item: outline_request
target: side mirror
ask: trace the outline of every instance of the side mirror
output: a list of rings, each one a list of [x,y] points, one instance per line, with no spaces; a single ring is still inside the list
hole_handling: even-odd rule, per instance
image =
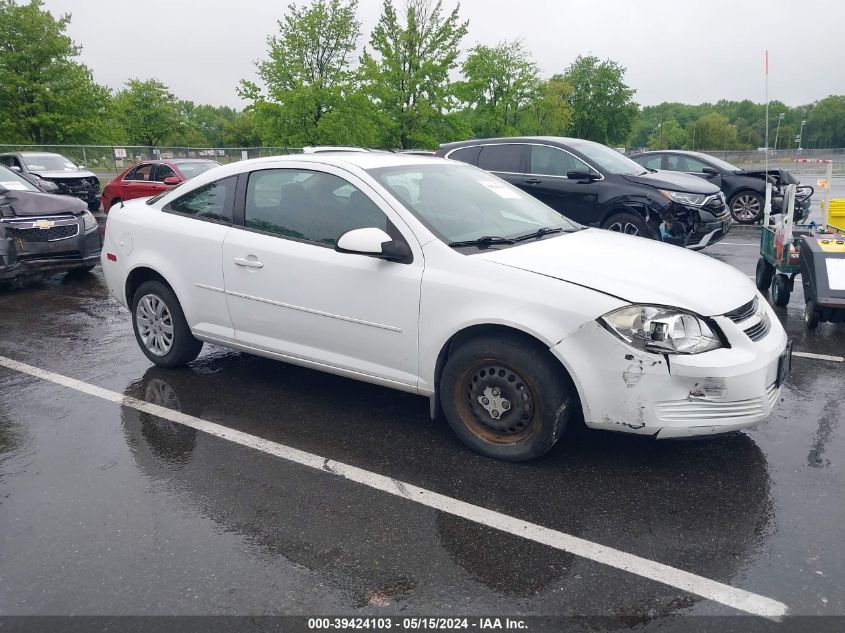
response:
[[[171,177],[166,177],[163,182],[166,185],[171,186],[179,184],[181,182],[179,178],[176,176],[169,176]]]
[[[21,168],[19,166],[15,165],[14,165],[9,168],[13,171],[19,173],[21,172]]]
[[[335,248],[336,252],[366,255],[378,258],[401,263],[410,263],[412,259],[412,252],[405,242],[392,239],[386,232],[377,228],[371,227],[351,230],[345,233],[338,239]]]
[[[87,168],[88,167],[84,164],[79,164],[77,165],[78,169],[82,170],[86,170]]]
[[[599,175],[593,172],[589,171],[576,170],[572,170],[567,172],[567,178],[571,180],[583,181],[587,181],[591,182],[600,179]]]
[[[712,168],[708,167],[704,167],[703,169],[702,167],[702,173],[706,174],[708,178],[711,178],[716,176],[720,174],[719,173],[718,171]]]

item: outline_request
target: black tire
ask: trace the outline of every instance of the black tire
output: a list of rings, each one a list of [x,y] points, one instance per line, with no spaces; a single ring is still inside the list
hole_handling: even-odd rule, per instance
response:
[[[562,434],[574,405],[574,389],[560,366],[556,366],[548,351],[519,337],[503,336],[492,338],[470,340],[451,353],[440,378],[439,393],[442,407],[450,427],[467,446],[486,456],[508,461],[525,461],[541,456],[553,447]]]
[[[95,200],[91,200],[87,202],[87,206],[89,210],[89,211],[94,212],[100,211],[101,201],[98,199]]]
[[[773,285],[772,286],[772,302],[777,306],[783,307],[788,305],[791,292],[789,279],[787,275],[780,273],[775,276]]]
[[[653,239],[659,239],[659,232],[649,225],[642,217],[637,214],[629,212],[620,212],[612,215],[606,219],[602,225],[602,228],[613,231]]]
[[[815,308],[815,304],[813,300],[808,300],[805,305],[804,319],[806,328],[810,330],[815,330],[820,322],[821,315]]]
[[[755,278],[757,288],[762,292],[767,292],[771,286],[775,271],[775,267],[762,257],[758,259]]]
[[[133,296],[131,307],[133,328],[137,342],[143,353],[156,365],[169,368],[182,366],[194,360],[200,354],[203,344],[192,335],[178,300],[171,288],[156,279],[141,284]],[[146,297],[153,297],[164,304],[164,310],[154,323],[149,319],[139,326],[139,321],[145,320],[139,312],[139,303]],[[142,311],[152,314],[158,311],[149,308],[146,301]],[[148,344],[151,336],[154,340],[157,335],[161,345]],[[151,347],[157,347],[160,353],[155,353]],[[140,331],[141,327],[145,330],[144,334]]]
[[[739,224],[753,224],[761,220],[764,214],[764,198],[759,193],[749,190],[742,190],[733,195],[728,204],[732,218]]]
[[[114,207],[122,202],[122,198],[114,198],[110,203],[109,207],[109,211]],[[106,213],[108,212],[107,210]]]

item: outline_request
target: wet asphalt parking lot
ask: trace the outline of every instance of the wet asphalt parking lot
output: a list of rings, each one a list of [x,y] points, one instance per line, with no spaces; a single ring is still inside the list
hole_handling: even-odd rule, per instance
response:
[[[799,352],[834,358],[796,357],[778,404],[768,422],[743,433],[697,441],[658,441],[571,426],[553,452],[523,465],[502,463],[471,453],[451,434],[444,420],[430,421],[427,399],[207,345],[199,359],[183,370],[155,369],[136,347],[128,312],[108,299],[99,269],[82,278],[58,278],[20,290],[0,292],[0,357],[59,375],[35,376],[0,365],[0,615],[483,615],[605,616],[568,624],[589,629],[675,630],[690,622],[685,616],[775,614],[781,604],[789,616],[845,615],[845,574],[843,468],[845,461],[845,325],[821,324],[815,332],[804,331],[800,283],[787,308],[775,308]],[[706,253],[753,276],[759,236],[754,228],[738,228]]]

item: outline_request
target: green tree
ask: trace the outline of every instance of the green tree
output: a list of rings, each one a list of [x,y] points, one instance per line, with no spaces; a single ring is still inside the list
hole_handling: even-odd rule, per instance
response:
[[[456,95],[471,109],[475,136],[488,136],[511,135],[519,133],[518,127],[524,111],[538,98],[539,78],[539,68],[519,40],[501,43],[495,46],[478,45],[471,50],[461,69],[465,80],[455,86]]]
[[[261,137],[258,129],[255,123],[254,113],[248,110],[243,112],[237,113],[233,119],[225,124],[222,133],[222,145],[232,147],[255,147],[261,145]]]
[[[30,0],[27,4],[19,5],[12,0],[0,0],[0,138],[7,142],[46,144],[89,142],[103,132],[105,108],[110,96],[108,90],[96,84],[89,69],[75,60],[81,49],[64,33],[72,17],[68,14],[55,19],[49,11],[43,9],[41,0]]]
[[[711,112],[699,118],[695,123],[695,148],[705,150],[721,150],[734,148],[737,136],[737,127],[729,122],[727,117],[716,112]]]
[[[627,140],[638,112],[638,105],[632,101],[635,91],[624,83],[625,68],[611,60],[600,61],[596,56],[579,56],[566,70],[563,77],[573,88],[568,100],[573,110],[572,134],[577,137],[596,141],[611,145],[617,145]]]
[[[807,124],[804,131],[805,137],[817,147],[845,147],[845,95],[831,95],[814,104],[807,119]],[[804,142],[802,146],[806,147],[808,143]]]
[[[573,111],[568,99],[572,92],[572,86],[558,75],[539,84],[523,117],[521,127],[526,134],[559,136],[564,135],[571,126],[573,118]]]
[[[268,59],[257,64],[259,75],[268,90],[266,98],[255,84],[245,81],[241,82],[241,95],[253,101],[253,111],[265,140],[274,144],[289,145],[338,144],[337,131],[345,130],[346,143],[371,144],[362,121],[370,112],[370,103],[353,96],[357,91],[354,80],[353,58],[360,32],[360,23],[356,18],[357,0],[314,0],[310,5],[299,6],[292,4],[288,6],[288,14],[278,22],[279,33],[268,38]],[[355,110],[346,107],[351,98],[360,108]],[[339,126],[338,119],[346,119]]]
[[[154,79],[143,81],[131,78],[125,85],[125,89],[117,93],[115,100],[117,112],[128,143],[154,147],[184,131],[184,112],[174,96],[162,82]]]
[[[688,134],[675,119],[667,119],[658,123],[654,132],[648,139],[648,147],[654,150],[663,149],[680,149],[685,147],[688,139]]]
[[[369,95],[375,100],[383,144],[396,147],[432,146],[449,133],[451,121],[446,114],[453,96],[453,90],[449,82],[449,74],[457,65],[460,42],[467,32],[467,22],[460,22],[459,5],[448,15],[444,14],[441,0],[406,0],[401,18],[394,7],[392,0],[384,0],[381,16],[371,35],[370,43],[373,53],[365,50],[361,59],[361,75]]]

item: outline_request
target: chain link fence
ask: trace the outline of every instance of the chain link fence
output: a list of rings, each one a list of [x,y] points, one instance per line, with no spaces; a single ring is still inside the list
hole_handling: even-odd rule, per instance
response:
[[[119,145],[0,145],[0,153],[11,152],[48,152],[60,154],[78,165],[82,165],[103,179],[113,178],[125,168],[141,160],[183,158],[201,158],[215,160],[221,164],[225,164],[241,160],[269,156],[297,153],[301,152],[301,148],[282,147],[204,148],[176,147],[155,147]]]

